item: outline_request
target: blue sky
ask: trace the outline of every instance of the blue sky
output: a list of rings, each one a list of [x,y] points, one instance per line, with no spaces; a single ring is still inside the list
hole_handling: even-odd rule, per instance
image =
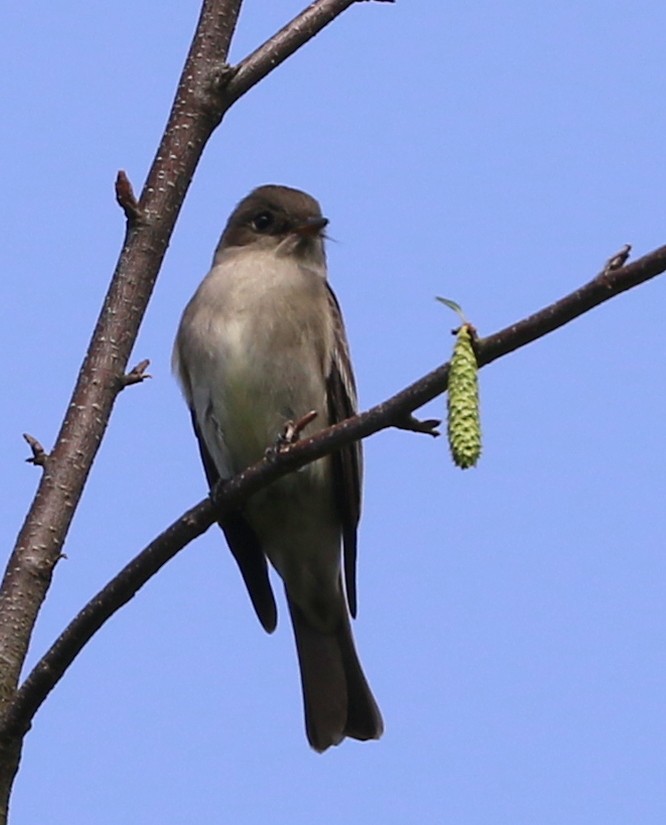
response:
[[[360,538],[358,648],[387,723],[379,743],[347,742],[319,757],[306,746],[293,641],[282,601],[277,633],[263,634],[219,531],[212,530],[184,551],[97,635],[44,706],[28,735],[13,804],[13,823],[110,823],[389,823],[438,822],[486,825],[660,824],[665,820],[666,572],[663,519],[666,484],[663,465],[666,386],[663,334],[666,281],[657,279],[599,308],[554,334],[486,368],[481,375],[485,451],[477,469],[462,472],[451,465],[445,441],[388,431],[366,441],[365,503]],[[207,270],[225,218],[238,200],[258,183],[277,182],[304,188],[319,198],[330,223],[330,277],[344,310],[363,408],[379,402],[449,357],[455,317],[433,300],[436,294],[456,299],[482,334],[489,334],[562,296],[595,275],[609,256],[627,242],[638,256],[666,242],[663,193],[666,186],[663,36],[666,11],[653,2],[359,3],[236,105],[206,150],[172,240],[132,361],[150,357],[153,380],[122,393],[34,635],[32,663],[86,600],[155,534],[206,493],[196,447],[168,362],[181,308]],[[1,38],[4,273],[0,283],[5,380],[0,436],[6,484],[0,508],[2,546],[8,554],[37,482],[21,432],[52,444],[122,241],[124,221],[112,195],[115,173],[123,168],[139,191],[160,136],[198,13],[198,2],[87,4],[63,0],[56,4],[25,2],[4,10]],[[231,57],[237,61],[300,9],[299,3],[246,1]],[[443,397],[422,411],[426,417],[443,415]]]

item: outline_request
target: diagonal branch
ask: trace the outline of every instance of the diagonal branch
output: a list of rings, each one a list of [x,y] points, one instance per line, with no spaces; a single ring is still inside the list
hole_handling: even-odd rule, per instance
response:
[[[21,733],[28,728],[35,713],[78,654],[109,617],[130,600],[143,585],[167,562],[192,540],[204,532],[224,513],[235,509],[252,494],[284,475],[353,441],[361,439],[392,426],[401,427],[412,412],[446,390],[449,366],[447,362],[386,401],[365,412],[307,438],[249,468],[214,491],[215,502],[207,498],[189,510],[141,552],[85,606],[33,669],[0,720],[0,735]],[[609,299],[666,271],[666,245],[627,266],[605,270],[581,288],[523,320],[479,341],[477,347],[478,364],[483,366],[553,331]]]
[[[131,600],[138,590],[168,561],[181,549],[206,530],[214,521],[210,499],[205,499],[182,516],[155,539],[116,575],[80,612],[36,665],[26,679],[0,721],[0,740],[4,737],[22,736],[29,728],[35,713],[78,654],[92,637],[117,610]]]
[[[227,84],[224,94],[229,104],[241,96],[313,37],[331,21],[359,0],[320,0],[311,5],[243,60],[235,67],[232,79]]]

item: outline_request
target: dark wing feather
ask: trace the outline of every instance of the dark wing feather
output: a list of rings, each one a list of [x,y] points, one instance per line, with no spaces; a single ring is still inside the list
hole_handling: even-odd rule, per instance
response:
[[[277,622],[277,608],[268,575],[266,559],[256,535],[238,511],[225,516],[217,522],[225,534],[226,540],[239,568],[258,618],[265,630],[270,633],[275,629]],[[206,477],[211,491],[219,480],[219,473],[200,433],[194,411],[191,411],[193,428],[197,439]]]
[[[344,574],[347,599],[351,615],[355,618],[357,610],[356,578],[357,530],[361,505],[362,453],[360,440],[344,447],[332,455],[335,494],[342,525],[344,560]],[[327,393],[329,418],[332,425],[356,414],[357,410],[356,388],[340,308],[335,296],[329,286],[329,300],[335,325],[335,345],[327,381]]]

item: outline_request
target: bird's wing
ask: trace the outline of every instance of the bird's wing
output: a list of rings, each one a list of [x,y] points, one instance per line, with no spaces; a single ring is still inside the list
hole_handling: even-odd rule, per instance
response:
[[[357,607],[356,580],[357,530],[361,507],[362,459],[361,442],[357,441],[344,447],[332,455],[335,494],[342,524],[345,584],[348,604],[352,617],[356,617]],[[329,418],[333,425],[357,413],[357,399],[355,382],[340,308],[334,293],[329,287],[328,296],[335,327],[335,344],[327,378],[327,394]]]
[[[265,630],[270,633],[275,629],[277,622],[277,608],[268,575],[266,559],[258,539],[239,511],[224,516],[218,522],[224,533],[230,549],[238,565],[256,614]],[[192,407],[191,414],[193,427],[198,442],[200,453],[209,487],[212,490],[221,477],[202,434],[197,413]]]

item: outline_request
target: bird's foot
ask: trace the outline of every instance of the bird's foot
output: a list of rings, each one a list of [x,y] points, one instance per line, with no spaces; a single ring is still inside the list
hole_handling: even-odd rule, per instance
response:
[[[285,424],[283,430],[278,436],[274,445],[273,445],[266,450],[266,457],[269,458],[287,450],[290,446],[298,441],[302,432],[318,415],[317,411],[311,410],[303,416],[295,421],[289,419]]]

